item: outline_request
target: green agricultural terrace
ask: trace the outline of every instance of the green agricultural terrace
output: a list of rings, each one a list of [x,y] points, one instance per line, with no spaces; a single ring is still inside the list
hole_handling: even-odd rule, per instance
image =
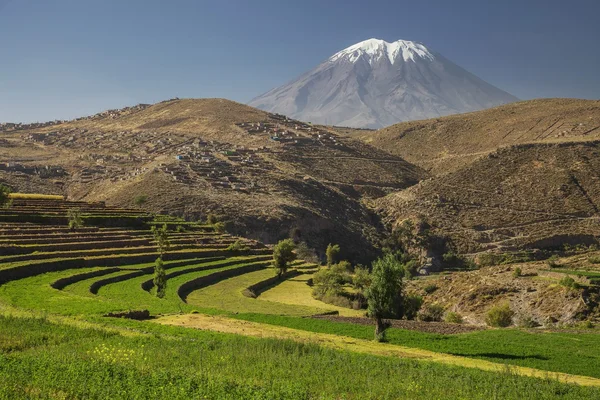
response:
[[[140,210],[109,207],[102,203],[73,202],[50,196],[14,195],[10,207],[0,210],[0,399],[144,399],[148,398],[183,399],[449,399],[591,399],[600,398],[600,335],[591,331],[551,331],[511,329],[455,328],[452,332],[396,327],[388,328],[387,343],[374,342],[373,329],[364,312],[329,304],[311,297],[311,277],[321,266],[300,260],[293,261],[281,278],[276,277],[272,248],[259,242],[224,233],[219,225],[184,221],[173,217],[153,215]],[[170,245],[163,257],[167,285],[163,298],[158,297],[154,276],[159,247],[151,228],[166,225]]]

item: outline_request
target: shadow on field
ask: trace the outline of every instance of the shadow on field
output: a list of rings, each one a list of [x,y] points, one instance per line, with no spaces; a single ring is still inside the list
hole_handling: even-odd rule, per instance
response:
[[[456,356],[467,357],[490,358],[502,359],[509,360],[525,360],[529,359],[544,360],[549,360],[549,358],[544,356],[538,355],[525,355],[523,356],[507,354],[495,353],[473,353],[469,354],[455,353],[449,353]]]

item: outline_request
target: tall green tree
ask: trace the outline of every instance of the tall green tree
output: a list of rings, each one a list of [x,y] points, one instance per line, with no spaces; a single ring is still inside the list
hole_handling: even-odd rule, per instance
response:
[[[167,282],[166,274],[162,257],[158,257],[155,262],[153,282],[156,288],[156,296],[159,298],[164,298],[166,294]]]
[[[327,247],[326,250],[327,266],[330,267],[334,264],[335,264],[338,256],[340,252],[340,246],[337,244],[334,245],[330,243]]]
[[[161,227],[153,226],[151,228],[157,248],[158,254],[159,252],[161,259],[166,253],[170,247],[170,243],[168,235],[168,231],[167,224],[165,224]]]
[[[374,318],[376,323],[375,336],[377,340],[382,341],[385,339],[384,333],[386,326],[384,323],[384,318],[391,318],[401,316],[402,312],[403,294],[403,283],[404,269],[401,263],[390,253],[372,263],[371,283],[366,293],[368,304],[368,315],[372,318]]]
[[[296,254],[294,253],[295,245],[292,239],[286,239],[278,242],[274,247],[273,253],[274,265],[277,270],[277,274],[280,278],[287,270],[290,262],[294,261],[296,258]]]

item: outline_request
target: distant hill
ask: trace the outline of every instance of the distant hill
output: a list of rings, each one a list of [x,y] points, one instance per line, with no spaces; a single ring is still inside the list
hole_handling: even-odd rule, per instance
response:
[[[340,243],[346,257],[366,260],[375,253],[375,246],[383,230],[378,217],[366,205],[369,200],[411,186],[428,175],[423,170],[398,157],[323,126],[315,126],[223,99],[177,99],[161,103],[105,112],[93,116],[46,126],[25,127],[0,133],[4,146],[0,147],[0,156],[10,164],[0,166],[0,180],[20,191],[63,194],[74,200],[105,201],[111,205],[132,207],[136,197],[147,196],[143,207],[152,211],[175,214],[191,219],[205,218],[210,214],[217,215],[233,232],[271,243],[291,235],[322,252],[329,242]]]
[[[483,109],[519,100],[513,96],[480,79],[424,45],[413,41],[399,40],[391,43],[377,39],[370,39],[351,46],[335,54],[313,69],[289,83],[274,89],[250,101],[250,105],[267,111],[281,113],[297,119],[323,124],[365,128],[380,128],[402,121],[415,120]]]
[[[501,147],[524,143],[557,142],[594,140],[600,138],[600,101],[571,99],[544,99],[512,103],[487,110],[420,121],[400,123],[378,131],[358,132],[357,136],[366,143],[404,158],[435,174],[452,172]]]
[[[450,238],[460,252],[473,253],[489,250],[512,251],[524,248],[539,248],[558,247],[565,243],[595,243],[600,235],[600,140],[579,142],[522,144],[500,149],[479,158],[462,169],[424,181],[412,187],[377,200],[379,211],[386,216],[389,223],[396,224],[405,219],[423,215],[433,226],[434,232]]]

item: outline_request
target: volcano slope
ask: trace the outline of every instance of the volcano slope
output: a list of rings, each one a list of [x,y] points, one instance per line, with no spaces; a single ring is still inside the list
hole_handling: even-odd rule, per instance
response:
[[[136,199],[148,211],[166,213],[197,220],[212,214],[228,224],[231,232],[271,243],[292,234],[318,250],[324,249],[329,242],[339,242],[348,257],[365,261],[373,254],[381,227],[378,216],[365,206],[365,198],[379,197],[412,185],[428,175],[423,170],[394,155],[324,127],[314,126],[223,99],[176,100],[104,112],[90,117],[44,126],[24,126],[0,133],[2,158],[9,162],[0,168],[0,181],[9,184],[13,190],[65,195],[72,200],[105,201],[111,206],[132,207]]]

